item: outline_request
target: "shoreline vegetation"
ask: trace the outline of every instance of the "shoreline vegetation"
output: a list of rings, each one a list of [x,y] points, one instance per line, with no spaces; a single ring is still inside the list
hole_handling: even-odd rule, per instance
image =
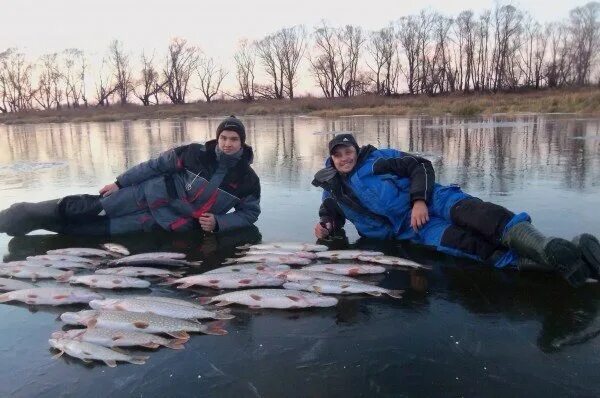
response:
[[[174,105],[168,104],[145,106],[130,104],[126,105],[96,106],[47,110],[34,110],[0,114],[0,124],[62,123],[67,122],[106,122],[122,120],[154,119],[221,116],[232,114],[241,116],[299,115],[322,117],[338,117],[358,115],[387,116],[409,116],[416,115],[439,116],[448,115],[466,117],[484,116],[495,114],[546,113],[572,113],[584,115],[600,115],[600,87],[588,88],[577,89],[550,89],[503,93],[448,94],[435,96],[419,95],[401,95],[388,97],[373,95],[366,95],[344,98],[325,98],[309,97],[290,99],[268,99],[246,102],[237,100],[204,102]]]

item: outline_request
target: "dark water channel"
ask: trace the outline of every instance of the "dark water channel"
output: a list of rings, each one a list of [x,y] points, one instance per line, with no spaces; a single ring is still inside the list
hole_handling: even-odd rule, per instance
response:
[[[362,241],[351,227],[346,229],[353,247],[380,248],[389,254],[406,256],[434,267],[429,273],[413,273],[393,269],[374,279],[383,287],[407,290],[404,299],[357,297],[341,299],[338,307],[296,311],[233,309],[236,318],[226,323],[227,337],[194,335],[183,351],[160,349],[142,366],[123,364],[114,369],[67,358],[53,359],[46,339],[64,325],[56,318],[62,312],[83,307],[58,308],[0,304],[0,396],[27,397],[231,396],[248,397],[405,396],[600,396],[600,284],[573,290],[553,276],[496,270],[404,245]],[[355,131],[360,142],[421,153],[434,162],[439,182],[460,184],[467,192],[517,211],[528,211],[542,231],[569,238],[584,230],[600,236],[600,120],[566,115],[525,115],[517,117],[496,116],[482,119],[349,117],[334,120],[302,117],[247,117],[248,142],[256,149],[254,167],[262,181],[262,213],[256,227],[222,236],[146,234],[110,239],[128,246],[135,252],[176,249],[205,262],[201,269],[216,268],[239,244],[262,241],[314,241],[312,234],[321,193],[309,183],[323,163],[329,136],[314,132]],[[122,171],[172,146],[212,138],[219,119],[190,119],[48,125],[0,126],[0,209],[22,200],[43,200],[75,193],[94,193]],[[106,240],[35,233],[18,239],[0,233],[0,254],[7,262],[58,247],[93,245]],[[144,293],[185,297],[210,294],[207,290],[180,291],[157,285]]]

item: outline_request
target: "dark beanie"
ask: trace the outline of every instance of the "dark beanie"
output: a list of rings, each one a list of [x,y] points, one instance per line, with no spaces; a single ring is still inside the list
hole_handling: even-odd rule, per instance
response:
[[[246,137],[245,128],[242,122],[237,118],[233,114],[222,121],[217,128],[216,132],[217,134],[217,141],[219,138],[219,136],[222,131],[227,130],[236,132],[239,136],[242,144],[245,144]]]

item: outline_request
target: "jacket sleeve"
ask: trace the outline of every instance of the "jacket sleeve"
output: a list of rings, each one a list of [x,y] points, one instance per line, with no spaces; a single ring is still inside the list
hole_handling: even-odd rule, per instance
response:
[[[343,228],[345,224],[346,219],[341,209],[335,200],[328,191],[323,191],[323,200],[321,205],[319,211],[320,222],[326,223],[328,222],[332,224],[333,231],[339,230]]]
[[[181,147],[173,148],[162,153],[157,157],[132,167],[117,177],[116,183],[120,188],[137,184],[147,180],[158,176],[175,172],[183,168],[182,154],[187,150],[188,146],[187,145]]]
[[[389,158],[379,158],[373,165],[373,174],[394,174],[401,178],[410,178],[410,195],[411,203],[417,200],[424,200],[429,203],[432,195],[435,182],[435,172],[431,162],[424,158],[407,153],[398,152],[401,156]]]
[[[216,232],[224,232],[235,229],[250,226],[256,222],[261,211],[260,208],[260,192],[257,192],[243,198],[237,206],[236,206],[234,211],[226,214],[214,214],[217,224],[217,228]]]

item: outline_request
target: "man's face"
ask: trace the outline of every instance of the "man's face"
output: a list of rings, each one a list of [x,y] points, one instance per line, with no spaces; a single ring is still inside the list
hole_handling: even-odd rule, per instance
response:
[[[357,154],[356,150],[354,146],[342,145],[337,145],[333,150],[331,156],[334,166],[338,172],[343,173],[348,173],[353,169],[356,164],[357,160]]]
[[[239,136],[237,132],[228,130],[224,130],[219,134],[218,145],[220,150],[229,155],[236,153],[240,150],[242,144]]]

